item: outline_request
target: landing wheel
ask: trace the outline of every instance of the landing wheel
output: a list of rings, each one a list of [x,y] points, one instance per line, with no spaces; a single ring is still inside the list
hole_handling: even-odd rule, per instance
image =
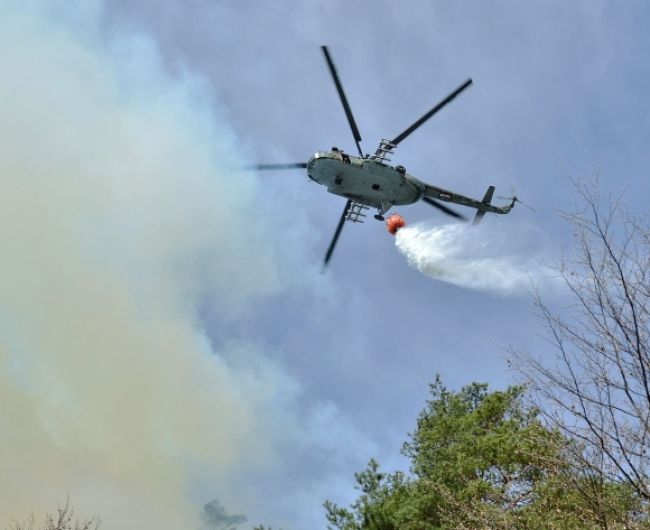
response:
[[[383,215],[377,214],[373,216],[375,217],[374,218],[379,221],[384,221],[385,219]]]

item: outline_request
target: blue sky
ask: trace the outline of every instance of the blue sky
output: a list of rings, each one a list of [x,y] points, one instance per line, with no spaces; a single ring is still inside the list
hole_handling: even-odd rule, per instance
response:
[[[192,123],[183,155],[191,162],[194,148],[214,162],[303,162],[317,150],[338,146],[353,151],[352,138],[318,46],[329,45],[367,150],[372,151],[380,137],[393,137],[469,76],[475,84],[401,145],[392,159],[423,181],[479,198],[492,183],[500,194],[510,195],[512,187],[536,212],[517,206],[509,216],[487,216],[483,222],[494,238],[511,237],[511,223],[523,227],[511,248],[530,252],[529,234],[537,234],[542,252],[551,261],[571,252],[572,235],[556,211],[571,208],[576,197],[569,177],[590,178],[597,173],[604,193],[622,191],[633,212],[645,212],[648,183],[650,120],[645,102],[650,82],[648,21],[650,9],[645,2],[355,2],[189,1],[181,3],[113,0],[92,14],[93,23],[82,31],[61,14],[66,31],[79,46],[110,50],[112,74],[128,84],[142,76],[142,98],[155,85],[194,84],[178,106],[209,110],[218,127]],[[214,180],[214,194],[224,198],[219,228],[228,232],[227,246],[211,248],[205,237],[205,262],[192,289],[193,323],[201,329],[214,353],[235,375],[229,384],[254,394],[269,422],[277,421],[273,442],[252,450],[267,455],[265,465],[233,465],[224,480],[201,465],[210,452],[184,459],[183,494],[196,509],[217,496],[229,512],[246,514],[251,522],[296,529],[325,527],[321,501],[328,499],[344,503],[354,497],[353,476],[372,456],[389,467],[405,465],[398,452],[427,396],[428,384],[438,372],[452,389],[479,380],[500,388],[517,380],[503,359],[508,345],[545,353],[529,295],[502,296],[437,282],[410,268],[381,223],[345,227],[328,273],[322,277],[316,272],[345,202],[294,171]],[[397,210],[409,221],[448,221],[424,203]],[[186,226],[197,234],[211,233],[214,217],[198,217]],[[153,193],[146,206],[173,213],[175,202]],[[236,344],[255,344],[256,356],[250,357]],[[144,69],[141,48],[156,67]],[[562,306],[562,295],[549,292],[553,303]],[[247,292],[261,275],[263,287]],[[184,194],[181,174],[174,188]],[[227,280],[246,270],[241,282]]]

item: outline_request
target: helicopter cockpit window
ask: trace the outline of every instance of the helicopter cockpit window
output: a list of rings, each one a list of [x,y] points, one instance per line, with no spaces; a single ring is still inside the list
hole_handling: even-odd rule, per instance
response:
[[[344,153],[342,153],[342,158],[344,163],[350,163],[350,156]]]

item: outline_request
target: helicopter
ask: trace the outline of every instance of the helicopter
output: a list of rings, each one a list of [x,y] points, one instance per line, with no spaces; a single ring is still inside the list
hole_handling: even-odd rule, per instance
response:
[[[362,223],[366,216],[365,211],[371,208],[378,210],[374,217],[377,221],[385,221],[384,215],[394,206],[413,204],[421,200],[450,216],[460,220],[467,220],[463,215],[446,206],[443,202],[476,208],[473,224],[478,224],[486,213],[508,214],[519,199],[514,195],[508,198],[512,203],[502,206],[491,205],[495,187],[489,186],[481,201],[428,184],[407,173],[403,165],[389,165],[395,148],[410,135],[473,83],[468,79],[405,130],[392,139],[381,139],[374,154],[364,154],[361,148],[361,137],[335,66],[327,46],[320,46],[347,118],[359,156],[347,153],[337,147],[316,152],[306,163],[257,164],[248,168],[259,170],[305,169],[310,180],[326,187],[328,192],[347,199],[341,216],[323,261],[323,268],[327,267],[345,222]],[[404,226],[404,220],[396,214],[392,214],[388,224],[390,232],[394,234],[399,227]]]

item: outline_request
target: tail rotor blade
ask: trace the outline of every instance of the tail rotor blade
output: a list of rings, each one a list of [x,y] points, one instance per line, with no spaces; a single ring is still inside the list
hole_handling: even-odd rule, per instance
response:
[[[472,84],[472,80],[468,79],[461,85],[444,99],[404,131],[393,139],[391,143],[396,146],[423,124],[436,113],[449,103],[464,90]]]
[[[432,206],[437,208],[448,215],[455,218],[465,221],[468,219],[466,217],[449,208],[441,203],[429,197],[423,196],[422,200]]]
[[[305,169],[308,165],[305,163],[282,163],[278,164],[258,164],[245,166],[244,170],[245,169],[250,170],[272,170],[295,169]]]
[[[509,200],[511,200],[513,204],[518,203],[522,204],[524,206],[532,211],[536,212],[537,210],[533,207],[526,203],[525,203],[519,199],[516,195],[513,195],[508,197],[506,196],[499,196],[500,199]]]
[[[321,46],[321,48],[328,66],[331,75],[335,84],[337,91],[345,112],[358,150],[360,156],[364,157],[360,146],[361,137],[353,116],[352,112],[346,97],[337,72],[328,50],[327,46]]]
[[[347,214],[349,209],[352,204],[352,200],[348,200],[346,203],[333,237],[326,253],[323,264],[323,272],[327,266],[337,242],[346,219]]]

